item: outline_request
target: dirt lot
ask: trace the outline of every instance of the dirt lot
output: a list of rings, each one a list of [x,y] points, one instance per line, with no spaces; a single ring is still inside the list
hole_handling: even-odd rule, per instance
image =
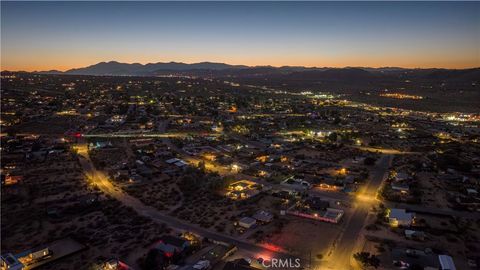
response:
[[[354,156],[358,156],[362,154],[361,150],[357,150],[352,148],[343,147],[332,151],[326,151],[322,149],[303,148],[299,150],[292,151],[288,153],[291,156],[302,156],[308,159],[314,159],[333,162],[338,162],[347,158],[350,158]]]
[[[79,120],[75,117],[69,116],[55,116],[45,119],[39,120],[23,123],[9,129],[8,132],[23,133],[30,133],[37,134],[40,130],[42,134],[63,134],[69,130],[73,126],[78,125],[78,123],[75,123]]]
[[[289,222],[282,228],[281,233],[276,234],[266,240],[270,243],[281,247],[294,254],[312,254],[312,260],[319,260],[320,254],[325,258],[328,254],[335,240],[339,235],[341,231],[341,227],[338,225],[298,218],[289,218]]]
[[[467,259],[477,256],[480,247],[478,242],[480,229],[480,222],[472,220],[428,215],[416,214],[416,219],[419,227],[411,229],[425,232],[426,236],[424,241],[407,239],[404,235],[405,228],[392,228],[386,224],[379,224],[367,226],[363,233],[369,241],[366,241],[363,250],[374,254],[380,254],[380,258],[385,269],[390,269],[392,261],[390,252],[392,248],[398,247],[403,248],[417,248],[421,250],[429,248],[440,254],[447,254],[453,257],[455,263],[458,269],[470,269],[466,263]],[[370,216],[367,224],[373,224],[377,218],[374,215]]]
[[[448,192],[443,182],[437,179],[430,173],[422,172],[417,175],[418,180],[421,184],[421,189],[423,192],[422,201],[423,205],[428,206],[440,208],[450,208],[449,204],[447,200],[446,192]]]
[[[55,269],[81,269],[87,265],[114,257],[120,258],[134,264],[135,258],[126,257],[134,250],[144,249],[166,232],[167,228],[148,219],[139,216],[132,210],[123,206],[117,201],[102,195],[89,185],[82,173],[75,157],[71,153],[67,153],[62,156],[55,158],[49,158],[45,161],[26,165],[24,170],[25,176],[23,182],[12,187],[2,188],[2,220],[8,220],[8,223],[2,223],[2,251],[9,252],[15,254],[34,247],[69,236],[88,246],[87,250],[68,258],[62,259],[49,265]]]

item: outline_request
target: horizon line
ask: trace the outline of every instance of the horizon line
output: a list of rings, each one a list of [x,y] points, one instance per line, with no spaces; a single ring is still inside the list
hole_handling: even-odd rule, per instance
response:
[[[269,65],[271,64],[259,65],[235,64],[225,62],[221,62],[209,61],[208,60],[196,62],[180,61],[173,61],[144,62],[122,62],[115,60],[111,60],[107,61],[102,61],[92,64],[84,66],[78,67],[74,67],[66,69],[60,69],[52,68],[40,70],[33,70],[29,71],[25,69],[16,69],[16,70],[5,68],[0,70],[0,72],[22,72],[33,73],[53,71],[63,72],[67,72],[71,70],[91,67],[103,63],[109,63],[130,64],[128,65],[138,64],[144,66],[151,64],[167,64],[171,63],[192,65],[195,64],[207,63],[216,64],[223,64],[233,66],[243,66],[246,68],[252,68],[265,67],[278,68],[295,67],[311,69],[330,69],[361,68],[380,69],[390,68],[407,69],[426,69],[424,70],[433,69],[460,70],[480,68],[480,66],[468,66],[459,68],[437,67],[414,67],[398,66],[394,65],[390,66],[349,66],[351,65],[343,66],[321,66],[287,65]]]

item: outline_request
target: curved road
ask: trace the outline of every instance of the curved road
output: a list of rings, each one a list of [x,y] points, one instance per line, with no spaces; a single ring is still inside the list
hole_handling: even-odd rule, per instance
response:
[[[94,166],[89,156],[86,144],[77,146],[76,148],[80,157],[80,163],[87,177],[103,192],[122,202],[122,204],[131,208],[141,215],[149,218],[158,223],[163,223],[179,230],[189,231],[210,239],[221,242],[232,244],[238,247],[251,253],[257,257],[270,258],[273,256],[276,258],[289,258],[294,259],[294,257],[288,254],[267,246],[258,245],[237,239],[228,235],[218,233],[167,215],[152,207],[144,205],[140,200],[127,194],[120,189],[114,186],[103,172],[97,170]]]

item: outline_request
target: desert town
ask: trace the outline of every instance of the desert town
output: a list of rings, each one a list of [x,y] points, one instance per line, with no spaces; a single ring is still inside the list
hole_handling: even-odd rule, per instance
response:
[[[46,265],[54,269],[172,269],[267,269],[273,265],[278,269],[347,269],[351,266],[380,269],[478,269],[480,261],[480,181],[480,115],[472,113],[440,113],[379,106],[351,100],[345,95],[307,89],[293,92],[226,81],[185,76],[133,77],[60,76],[25,73],[2,73],[1,105],[2,206],[2,269],[32,269]],[[409,99],[413,102],[424,102],[423,98],[390,92],[379,93],[378,99]]]

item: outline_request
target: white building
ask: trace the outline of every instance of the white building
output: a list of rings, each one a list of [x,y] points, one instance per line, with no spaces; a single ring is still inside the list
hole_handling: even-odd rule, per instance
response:
[[[455,263],[454,265],[453,259],[451,256],[445,255],[438,255],[438,257],[440,265],[440,269],[443,270],[456,270]]]
[[[256,220],[254,218],[248,217],[243,217],[243,218],[239,220],[238,225],[244,228],[248,229],[252,227],[256,224]]]

